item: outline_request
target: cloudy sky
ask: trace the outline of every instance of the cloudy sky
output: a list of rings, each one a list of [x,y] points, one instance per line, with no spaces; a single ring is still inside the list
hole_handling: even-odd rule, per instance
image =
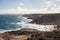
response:
[[[60,0],[0,0],[0,14],[20,14],[24,13],[28,14],[31,13],[29,14],[34,13],[43,13],[41,14],[48,13],[60,13]]]

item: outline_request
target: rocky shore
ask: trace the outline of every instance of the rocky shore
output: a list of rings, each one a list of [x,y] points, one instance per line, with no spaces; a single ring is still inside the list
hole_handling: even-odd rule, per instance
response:
[[[31,28],[26,29],[28,28],[23,28],[23,29],[15,31],[6,32],[4,33],[0,33],[0,40],[60,40],[60,30],[56,30],[48,32],[45,31],[45,32],[34,29],[29,29]],[[52,25],[50,24],[54,25],[60,25],[60,14],[27,14],[22,16],[29,18],[27,19],[32,19],[34,20],[29,23],[32,23],[39,24],[48,25]],[[60,26],[59,26],[59,27],[60,27]]]
[[[29,29],[25,28],[20,30],[7,32],[3,33],[0,33],[0,40],[30,40],[29,37],[30,39],[32,35],[33,36],[35,34],[40,34],[38,30],[32,29],[31,29],[27,28]]]
[[[34,20],[29,23],[32,23],[45,25],[60,25],[60,13],[55,13],[57,14],[26,14],[22,16],[29,18],[27,19],[32,19]]]
[[[60,40],[60,31],[56,31],[46,32],[41,32],[37,30],[33,29],[29,29],[25,28],[26,29],[23,29],[15,31],[8,32],[2,33],[0,33],[0,40]]]

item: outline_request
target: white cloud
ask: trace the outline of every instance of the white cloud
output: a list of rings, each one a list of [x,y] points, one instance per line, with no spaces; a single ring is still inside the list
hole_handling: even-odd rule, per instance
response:
[[[20,13],[26,14],[39,13],[43,13],[41,14],[48,13],[60,13],[60,7],[57,7],[57,5],[51,2],[46,2],[47,6],[47,7],[40,9],[27,9],[19,7],[18,6],[15,10],[14,8],[12,9],[0,10],[0,14],[9,14],[7,13],[14,14],[22,14]]]

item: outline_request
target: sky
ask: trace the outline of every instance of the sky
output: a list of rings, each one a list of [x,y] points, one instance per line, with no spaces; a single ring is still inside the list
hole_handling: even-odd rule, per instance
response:
[[[21,13],[26,14],[41,13],[43,14],[48,13],[60,13],[60,0],[0,0],[0,14],[23,14]]]

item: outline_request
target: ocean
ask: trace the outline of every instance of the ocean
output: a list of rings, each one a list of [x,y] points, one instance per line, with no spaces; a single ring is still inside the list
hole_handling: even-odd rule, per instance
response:
[[[0,15],[0,33],[3,33],[8,31],[12,31],[19,30],[23,28],[29,28],[36,29],[42,31],[46,29],[44,27],[46,26],[42,25],[34,24],[28,23],[30,22],[34,19],[29,19],[26,17],[21,16],[23,15]]]

